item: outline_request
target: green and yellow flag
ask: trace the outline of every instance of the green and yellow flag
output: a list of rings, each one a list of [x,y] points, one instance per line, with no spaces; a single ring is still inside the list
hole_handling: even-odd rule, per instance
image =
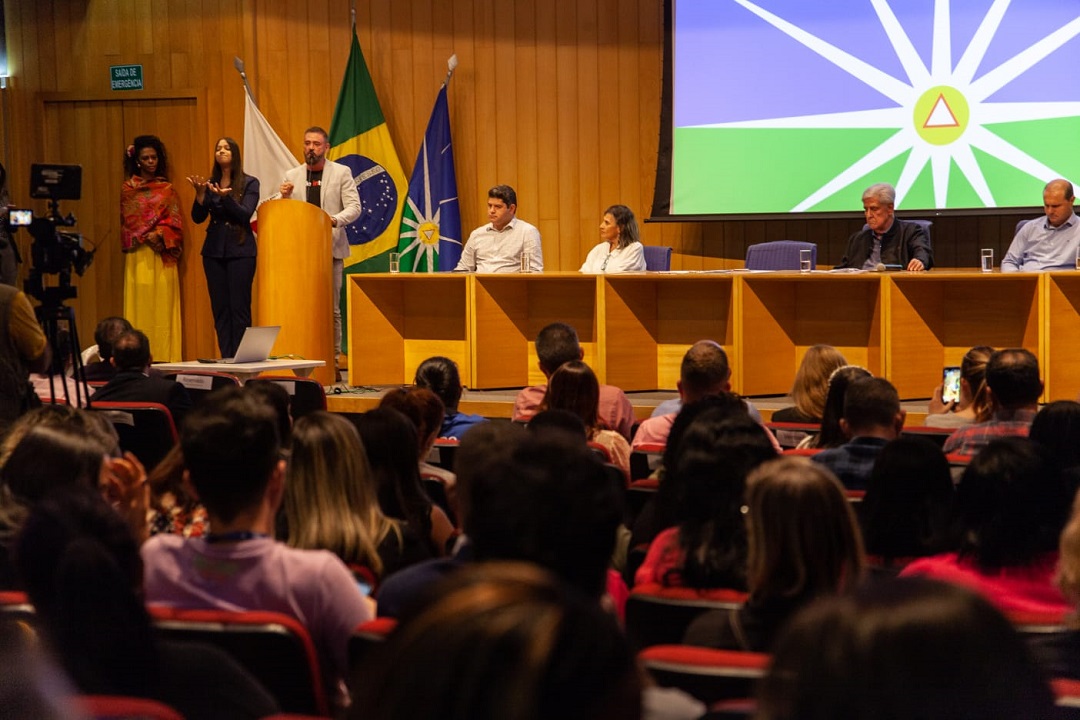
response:
[[[386,272],[389,265],[388,252],[396,249],[403,206],[407,195],[407,181],[387,127],[357,36],[354,23],[349,58],[329,131],[330,148],[327,158],[348,166],[352,171],[363,208],[360,217],[346,228],[351,256],[344,261],[346,274],[358,272]]]

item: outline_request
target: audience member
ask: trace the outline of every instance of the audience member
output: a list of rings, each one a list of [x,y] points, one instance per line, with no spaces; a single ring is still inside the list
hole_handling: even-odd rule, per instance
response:
[[[834,346],[818,344],[808,348],[797,371],[791,391],[794,406],[781,409],[774,412],[771,419],[775,422],[820,423],[823,416],[831,374],[837,369],[848,364],[843,355]]]
[[[1061,535],[1059,543],[1059,558],[1055,581],[1068,603],[1070,608],[1064,619],[1069,631],[1033,634],[1027,635],[1026,640],[1049,675],[1053,677],[1080,679],[1080,498],[1073,501],[1071,517]]]
[[[3,465],[0,469],[0,589],[14,589],[15,576],[11,553],[17,535],[30,511],[51,494],[64,487],[82,486],[99,492],[113,503],[129,522],[134,534],[140,538],[145,536],[146,495],[141,486],[145,476],[141,466],[130,453],[121,459],[112,427],[100,416],[66,406],[49,406],[35,410],[19,419],[4,440]]]
[[[436,356],[427,359],[418,366],[414,380],[415,385],[429,390],[436,394],[444,404],[445,414],[438,437],[458,439],[473,425],[487,420],[482,416],[462,413],[458,409],[463,390],[457,365],[453,360],[442,356]]]
[[[763,462],[777,455],[763,428],[744,414],[733,417],[728,409],[715,408],[699,414],[682,437],[674,465],[666,470],[664,484],[675,488],[677,524],[660,532],[652,542],[644,561],[635,573],[635,585],[658,583],[668,586],[746,589],[746,534],[742,514],[747,474]]]
[[[857,512],[860,518],[866,552],[871,570],[886,575],[895,575],[911,559],[938,554],[951,549],[951,527],[955,502],[955,491],[949,465],[940,448],[932,441],[918,437],[900,437],[889,442],[880,451],[867,481],[865,496]]]
[[[964,589],[925,580],[909,579],[871,584],[854,594],[822,601],[798,616],[778,641],[770,668],[760,687],[755,718],[769,720],[919,718],[925,720],[1007,720],[1057,717],[1052,690],[1010,622],[983,599]]]
[[[1031,271],[1074,269],[1075,258],[1080,250],[1080,223],[1074,211],[1074,190],[1071,182],[1058,178],[1048,182],[1043,191],[1044,216],[1028,221],[1017,232],[1000,265],[1002,272]]]
[[[1039,410],[1031,425],[1029,437],[1049,450],[1053,459],[1062,470],[1068,496],[1074,497],[1080,484],[1080,402],[1065,400],[1060,400],[1048,404]]]
[[[863,368],[851,365],[846,365],[834,371],[829,379],[829,387],[822,418],[820,432],[808,437],[797,446],[801,448],[834,448],[843,445],[850,439],[841,428],[840,423],[843,416],[844,402],[848,386],[855,380],[872,377],[871,373]]]
[[[958,487],[956,510],[958,550],[913,561],[902,571],[901,575],[925,575],[967,586],[981,593],[1003,610],[1026,612],[1064,612],[1069,606],[1052,581],[1058,559],[1057,544],[1067,513],[1068,501],[1061,478],[1046,450],[1026,438],[1005,438],[993,441],[970,462]]]
[[[849,238],[846,254],[835,267],[874,270],[881,266],[901,268],[914,272],[929,270],[933,265],[933,252],[927,232],[919,223],[895,218],[895,188],[887,183],[878,183],[867,188],[862,195],[866,226]]]
[[[274,412],[277,418],[280,443],[283,448],[291,448],[293,419],[291,412],[291,396],[281,382],[269,379],[263,379],[256,377],[248,380],[243,386],[243,390],[259,399],[270,407]]]
[[[210,531],[206,509],[193,492],[189,484],[184,479],[185,467],[181,445],[175,445],[150,472],[147,477],[147,484],[150,490],[150,504],[149,535],[172,534],[184,537],[202,537]]]
[[[459,453],[463,519],[468,551],[445,561],[429,561],[404,570],[389,578],[378,593],[380,615],[399,616],[411,605],[436,597],[424,595],[434,580],[449,573],[468,560],[522,560],[543,566],[598,602],[606,591],[608,566],[622,512],[617,491],[608,480],[599,461],[579,442],[563,433],[519,434],[500,426],[489,427],[485,424],[466,432]]]
[[[114,342],[112,362],[117,370],[116,375],[94,394],[93,401],[126,402],[153,402],[165,405],[169,409],[177,429],[181,427],[185,416],[193,403],[185,387],[177,382],[149,374],[152,357],[150,343],[146,335],[138,329],[121,333]]]
[[[488,191],[487,207],[489,223],[476,229],[470,234],[454,271],[459,272],[502,273],[515,273],[521,271],[522,259],[526,258],[530,272],[542,272],[544,268],[541,235],[536,227],[516,217],[517,199],[515,190],[507,185],[496,185]]]
[[[712,385],[712,390],[704,394],[710,395],[725,389],[725,381],[711,381],[709,376],[719,372],[720,368],[691,367],[689,369],[695,377],[690,384]],[[678,415],[679,410],[683,409],[683,394],[679,393],[679,396],[664,400],[649,412],[649,418],[659,418],[671,415]],[[719,362],[718,358],[710,357],[711,352],[702,343],[719,345],[714,340],[699,340],[690,347],[683,356],[683,362],[687,363],[687,357],[692,351],[698,355],[697,363]],[[750,413],[750,417],[760,423],[765,425],[765,420],[761,418],[761,414],[751,401],[743,399],[746,406],[746,411]],[[728,354],[724,353],[723,363],[727,368],[728,381],[731,379],[731,369],[728,363]],[[684,367],[679,366],[679,378]],[[698,350],[694,350],[698,345],[703,345]],[[730,391],[730,381],[727,386]],[[725,350],[720,348],[721,353]]]
[[[988,405],[985,388],[985,371],[994,348],[986,346],[977,346],[970,349],[963,358],[960,365],[959,400],[946,403],[942,399],[943,385],[936,387],[928,407],[928,413],[924,422],[924,426],[942,428],[956,428],[974,422],[982,422],[990,419],[990,409]]]
[[[419,536],[425,540],[432,555],[446,555],[448,543],[455,537],[455,529],[444,510],[434,503],[422,485],[418,461],[419,449],[416,426],[409,418],[395,408],[381,407],[353,418],[360,435],[377,482],[379,503],[384,515],[405,522]]]
[[[632,448],[636,449],[644,444],[666,444],[675,418],[682,406],[721,392],[731,392],[731,370],[726,352],[719,344],[711,340],[701,340],[689,348],[683,357],[680,368],[680,378],[677,384],[679,395],[678,405],[664,414],[653,413],[651,417],[642,422],[633,438]],[[771,433],[767,432],[778,452],[781,448]],[[748,410],[753,417],[756,410],[747,402]],[[753,419],[762,422],[758,413]]]
[[[378,502],[378,484],[368,461],[368,456],[355,426],[341,416],[319,411],[301,417],[294,426],[293,442],[286,478],[284,505],[288,530],[286,541],[290,547],[330,550],[350,567],[361,566],[370,569],[376,578],[384,577],[405,566],[430,557],[427,543],[407,523],[390,518],[383,514]]]
[[[203,644],[157,640],[142,598],[143,567],[137,543],[124,522],[97,494],[87,487],[71,486],[52,494],[31,512],[19,537],[16,552],[18,571],[35,610],[36,624],[81,693],[89,695],[119,695],[152,698],[165,703],[192,718],[260,718],[278,710],[272,696],[225,652]]]
[[[101,320],[95,328],[94,335],[99,360],[86,364],[83,369],[83,377],[87,382],[107,381],[113,378],[117,371],[111,361],[113,350],[113,343],[123,333],[134,329],[126,319],[118,316],[110,316]]]
[[[576,330],[565,323],[553,323],[544,327],[537,336],[535,344],[539,368],[546,378],[550,379],[551,375],[566,362],[583,359],[584,351],[580,344]],[[633,407],[623,391],[611,385],[600,384],[599,417],[605,428],[616,431],[629,441],[635,419]],[[527,422],[537,411],[547,391],[547,385],[538,385],[525,388],[518,393],[515,402],[512,419],[517,422]]]
[[[656,473],[659,480],[658,490],[644,505],[634,520],[630,543],[632,560],[636,555],[643,559],[645,551],[660,532],[682,523],[681,509],[684,505],[682,499],[685,493],[679,474],[672,475],[667,468],[675,466],[682,454],[682,439],[697,419],[707,415],[711,418],[710,422],[719,422],[725,419],[740,419],[749,417],[746,404],[737,395],[727,392],[720,392],[684,406],[675,417],[662,458],[662,464]],[[629,578],[633,579],[633,574],[628,574]]]
[[[416,428],[418,439],[418,461],[421,478],[425,480],[431,479],[440,482],[448,499],[454,497],[456,478],[453,472],[427,462],[428,457],[440,432],[445,415],[444,405],[435,393],[422,387],[414,387],[389,389],[380,400],[379,407],[397,410],[406,416]]]
[[[593,371],[581,360],[573,360],[563,364],[550,376],[547,391],[540,407],[540,411],[552,409],[566,410],[579,416],[585,424],[588,441],[601,446],[606,450],[612,463],[629,475],[630,446],[626,439],[616,431],[603,428],[599,416],[599,384]]]
[[[772,651],[777,634],[795,612],[817,598],[846,592],[858,586],[863,576],[864,562],[862,542],[854,514],[837,481],[828,471],[798,457],[786,457],[767,462],[749,474],[746,487],[746,522],[749,541],[747,572],[749,598],[739,610],[710,611],[695,619],[688,628],[683,642],[717,648],[762,652]]]
[[[1032,422],[1038,410],[1038,402],[1043,389],[1037,358],[1028,350],[1021,348],[1013,348],[993,352],[988,362],[985,373],[986,390],[991,416],[989,420],[970,424],[957,429],[946,441],[943,448],[945,452],[973,456],[995,438],[1014,436],[1027,436]]]
[[[577,413],[561,409],[549,409],[539,412],[533,416],[526,427],[527,431],[534,434],[542,432],[557,431],[566,433],[587,443],[588,433],[584,420]]]
[[[143,545],[146,601],[184,608],[240,609],[279,612],[296,618],[308,628],[331,691],[337,687],[347,668],[347,641],[354,627],[373,616],[373,603],[362,595],[351,574],[341,560],[328,551],[298,550],[273,540],[274,520],[284,493],[285,463],[281,456],[276,419],[271,409],[237,388],[226,388],[207,398],[191,415],[182,432],[181,443],[189,480],[207,510],[213,532],[202,538],[184,538],[173,535],[156,535]]]
[[[45,335],[25,294],[13,286],[0,284],[0,320],[3,324],[4,336],[0,342],[0,432],[4,431],[18,416],[41,404],[28,380],[30,372],[44,372],[49,366],[51,355]]]
[[[70,332],[62,328],[55,331],[55,342],[51,365],[41,372],[30,372],[29,379],[38,398],[42,404],[65,404],[85,408],[92,391],[84,380],[77,380],[74,376],[74,363],[73,349],[70,344]]]
[[[898,393],[890,382],[882,378],[866,378],[850,383],[844,396],[843,415],[840,421],[841,430],[850,440],[838,447],[826,449],[812,457],[813,461],[830,469],[848,490],[863,490],[878,455],[887,442],[899,437],[907,413],[901,409]]]
[[[593,599],[560,582],[557,575],[521,562],[517,563],[478,563],[457,572],[436,587],[439,602],[423,605],[405,616],[383,646],[374,650],[356,675],[357,699],[350,717],[365,720],[400,718],[451,718],[463,720],[635,720],[641,717],[641,688],[633,656],[614,619],[602,611]],[[417,678],[422,678],[422,691],[417,688]]]

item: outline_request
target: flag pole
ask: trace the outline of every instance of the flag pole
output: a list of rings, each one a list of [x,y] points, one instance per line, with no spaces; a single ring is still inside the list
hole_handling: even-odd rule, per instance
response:
[[[237,56],[234,56],[233,65],[242,78],[243,84],[247,93],[251,96],[252,102],[257,109],[258,106],[253,93],[248,82],[248,79],[245,70],[244,61]]]
[[[448,85],[450,81],[454,71],[458,65],[458,59],[456,53],[453,53],[450,57],[447,62],[448,67],[448,71],[445,79],[443,85]]]

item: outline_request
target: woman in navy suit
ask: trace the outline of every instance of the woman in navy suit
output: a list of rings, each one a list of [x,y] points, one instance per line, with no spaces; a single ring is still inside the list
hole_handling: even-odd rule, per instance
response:
[[[225,357],[233,357],[246,328],[251,325],[251,291],[256,265],[256,244],[250,221],[258,203],[260,192],[258,179],[244,173],[239,146],[233,138],[223,136],[215,145],[214,166],[209,179],[194,175],[186,178],[197,191],[192,210],[192,220],[197,224],[210,218],[202,254],[220,352]]]

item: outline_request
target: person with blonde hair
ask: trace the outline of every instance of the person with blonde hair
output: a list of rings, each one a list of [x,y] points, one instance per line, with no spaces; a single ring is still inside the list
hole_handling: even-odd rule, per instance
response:
[[[361,566],[370,569],[376,577],[383,577],[407,565],[427,558],[431,555],[406,523],[388,517],[382,512],[378,500],[378,487],[359,433],[349,421],[337,415],[320,411],[301,417],[294,426],[291,456],[287,474],[284,508],[288,528],[286,542],[290,547],[329,550],[351,567]]]
[[[819,344],[810,347],[804,355],[796,374],[791,391],[794,406],[773,412],[772,421],[779,422],[821,423],[828,394],[830,377],[835,370],[848,364],[846,360],[839,350],[830,345]]]
[[[944,388],[942,384],[936,387],[929,405],[924,425],[939,428],[956,428],[974,422],[985,422],[991,418],[992,410],[986,389],[985,375],[988,362],[994,351],[991,346],[974,346],[961,359],[960,370],[960,395],[958,401],[945,402],[942,396]]]
[[[749,474],[747,481],[745,513],[748,536],[747,580],[750,599],[738,610],[715,610],[698,617],[688,628],[684,640],[688,644],[718,648],[762,652],[771,651],[777,634],[791,616],[817,598],[844,593],[857,587],[863,578],[865,562],[862,539],[854,514],[840,484],[832,473],[802,457],[789,456],[766,462]]]

